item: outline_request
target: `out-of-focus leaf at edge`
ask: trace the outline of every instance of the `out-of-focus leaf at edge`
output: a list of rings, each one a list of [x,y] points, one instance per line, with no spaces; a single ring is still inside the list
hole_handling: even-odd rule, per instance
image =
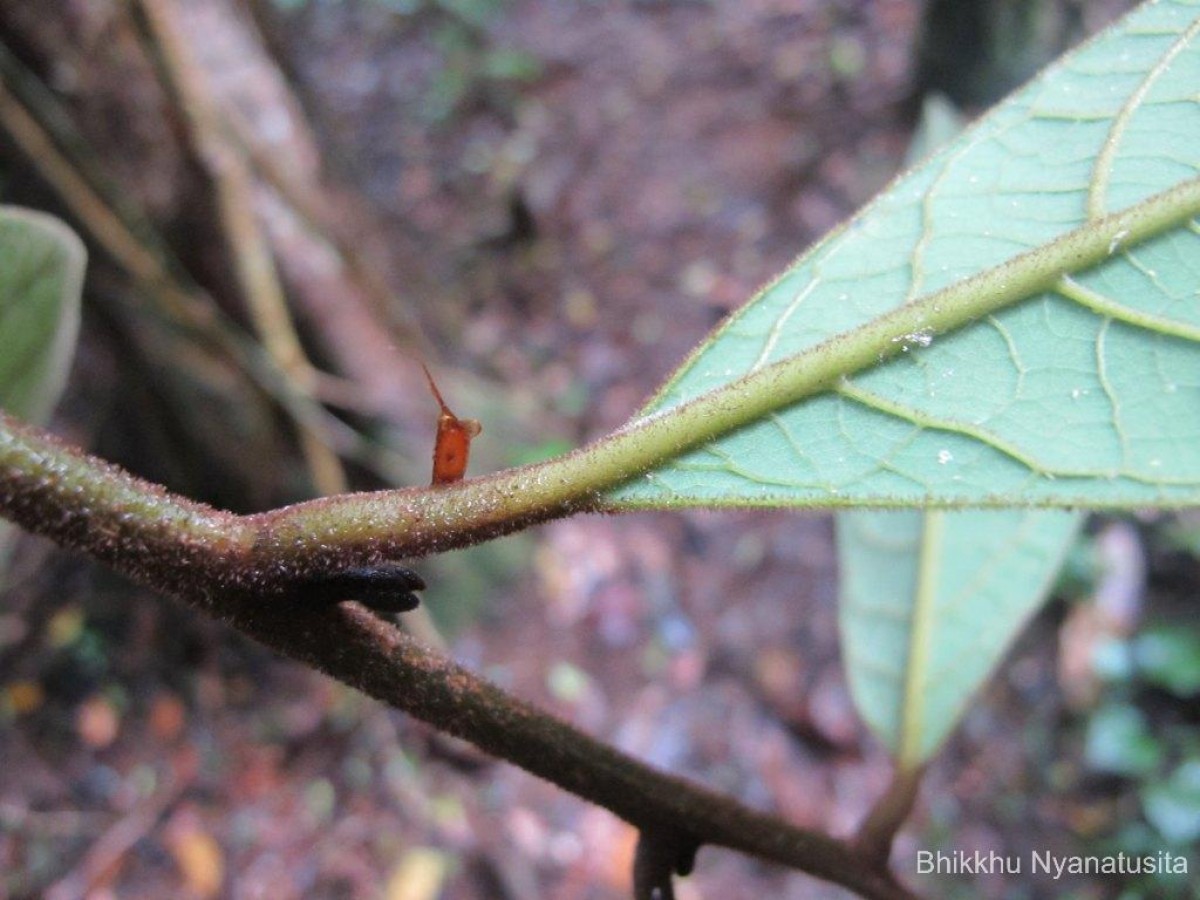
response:
[[[1133,642],[1133,652],[1139,674],[1148,683],[1166,690],[1183,699],[1200,695],[1200,631],[1182,624],[1157,626],[1144,630]]]
[[[87,256],[82,242],[67,226],[49,215],[11,207],[0,207],[0,408],[27,422],[44,423],[62,392],[70,368],[79,327],[81,286]],[[2,583],[12,537],[10,525],[0,519],[0,579]]]
[[[1082,519],[1074,512],[1051,510],[974,510],[920,513],[863,511],[839,515],[837,536],[841,569],[840,630],[847,675],[859,713],[905,769],[920,765],[940,746],[1024,623],[1040,606]]]
[[[1129,777],[1143,777],[1149,775],[1160,765],[1163,755],[1163,747],[1157,738],[1148,730],[1144,716],[1135,706],[1114,702],[1096,710],[1089,719],[1084,747],[1084,757],[1088,766],[1095,771]]]
[[[879,511],[843,510],[837,516],[838,553],[841,572],[839,608],[840,639],[851,690],[858,712],[904,768],[918,766],[934,753],[965,712],[969,700],[990,675],[1023,625],[1040,605],[1082,518],[1078,513],[1050,510],[990,511]],[[948,101],[935,95],[926,99],[920,123],[910,149],[910,158],[920,158],[961,132],[961,119]]]
[[[1059,280],[1055,289],[1026,299],[942,336],[916,330],[891,339],[900,354],[677,458],[608,494],[612,506],[748,505],[967,506],[1039,505],[1098,507],[1177,506],[1200,503],[1200,229],[1194,220],[1129,248],[1115,235],[1107,261]],[[925,163],[897,181],[858,217],[820,243],[713,334],[644,410],[648,416],[727,387],[745,374],[801,355],[909,303],[1036,250],[1069,232],[1163,192],[1190,186],[1200,170],[1200,43],[1200,0],[1150,3],[1054,66]]]
[[[1200,839],[1200,759],[1195,758],[1184,761],[1166,781],[1151,783],[1142,790],[1143,808],[1147,819],[1170,845],[1183,847]]]

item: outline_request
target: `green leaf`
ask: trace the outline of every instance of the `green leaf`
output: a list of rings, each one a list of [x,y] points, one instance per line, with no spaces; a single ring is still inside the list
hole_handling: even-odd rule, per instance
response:
[[[1050,510],[980,510],[951,512],[847,511],[838,516],[838,546],[842,571],[839,613],[843,652],[853,697],[861,715],[903,768],[916,767],[934,753],[962,715],[968,703],[1022,627],[1041,604],[1081,522],[1073,512]]]
[[[899,179],[854,220],[816,246],[712,335],[644,410],[644,417],[684,421],[704,442],[607,494],[613,506],[745,505],[1172,506],[1200,503],[1200,208],[1200,0],[1151,3],[1055,66],[921,166]]]
[[[60,221],[44,214],[11,207],[0,207],[0,407],[23,420],[38,423],[45,421],[63,389],[74,352],[79,323],[80,295],[87,253],[78,237]]]
[[[1162,757],[1162,746],[1148,730],[1144,718],[1135,707],[1119,703],[1115,703],[1097,710],[1089,720],[1085,742],[1085,759],[1091,768],[1098,771],[1129,777],[1145,776],[1157,769]]]
[[[28,422],[40,423],[46,420],[63,389],[74,352],[80,317],[80,297],[86,254],[82,242],[68,227],[48,215],[11,207],[0,207],[0,408]],[[0,521],[0,573],[2,577],[10,536],[7,523]]]
[[[1166,781],[1149,785],[1142,792],[1143,809],[1147,819],[1170,844],[1181,846],[1200,840],[1200,759],[1191,759],[1182,763]]]
[[[1163,625],[1145,631],[1136,638],[1133,645],[1133,656],[1139,672],[1145,680],[1182,698],[1200,695],[1200,632],[1182,625]]]
[[[1080,514],[1057,511],[914,511],[868,512],[847,509],[838,514],[838,542],[842,595],[839,609],[843,655],[858,711],[905,769],[920,765],[930,757],[964,714],[969,701],[999,663],[1014,638],[1041,603],[1082,520]],[[914,158],[948,142],[962,130],[961,119],[947,100],[934,96],[927,98],[909,156]]]

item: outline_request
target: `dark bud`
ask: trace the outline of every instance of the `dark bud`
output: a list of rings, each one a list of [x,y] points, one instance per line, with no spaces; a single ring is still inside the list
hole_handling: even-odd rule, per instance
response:
[[[699,843],[691,842],[683,845],[677,848],[675,860],[675,873],[681,876],[688,876],[693,872],[699,847]]]
[[[635,852],[633,872],[634,892],[635,900],[674,900],[673,875],[686,876],[692,872],[700,843],[685,832],[666,827],[652,829],[642,828]]]
[[[420,601],[414,592],[426,588],[424,580],[414,571],[396,563],[384,563],[376,565],[365,566],[315,577],[304,582],[301,588],[305,596],[319,602],[335,603],[349,600],[356,601],[377,613],[390,614],[411,611],[419,606]]]

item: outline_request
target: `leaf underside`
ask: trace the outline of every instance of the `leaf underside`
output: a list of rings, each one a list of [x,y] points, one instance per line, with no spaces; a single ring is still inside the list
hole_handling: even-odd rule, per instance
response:
[[[844,663],[855,706],[876,737],[891,751],[901,769],[912,770],[931,757],[968,709],[971,699],[996,668],[1012,641],[1044,599],[1084,517],[1079,512],[1056,510],[908,510],[876,511],[845,509],[836,514],[839,567],[839,630]],[[910,154],[915,159],[947,143],[962,131],[963,123],[948,102],[935,95],[927,98]]]
[[[747,505],[968,506],[1038,505],[1096,507],[1180,506],[1200,502],[1200,226],[1194,218],[1133,247],[1114,239],[1105,262],[1080,271],[1065,271],[1055,290],[1037,294],[946,334],[919,331],[893,336],[899,355],[841,380],[834,389],[775,411],[614,490],[608,496],[613,506]],[[655,415],[724,387],[752,371],[811,350],[896,308],[1027,253],[1071,231],[1198,177],[1200,164],[1200,0],[1150,3],[1052,68],[922,165],[900,178],[856,218],[813,248],[706,340],[643,412]]]
[[[1077,513],[1061,510],[852,511],[843,511],[837,518],[841,579],[839,609],[841,639],[847,675],[856,706],[871,729],[905,769],[920,765],[934,753],[965,712],[967,704],[1045,597],[1082,520]]]

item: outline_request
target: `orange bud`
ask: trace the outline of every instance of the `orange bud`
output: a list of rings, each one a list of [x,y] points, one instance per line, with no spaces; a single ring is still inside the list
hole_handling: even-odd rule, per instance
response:
[[[453,414],[444,401],[427,367],[421,363],[432,392],[441,409],[439,417],[433,459],[432,486],[454,483],[463,478],[468,464],[470,441],[482,431],[481,423],[472,419],[460,419]]]

